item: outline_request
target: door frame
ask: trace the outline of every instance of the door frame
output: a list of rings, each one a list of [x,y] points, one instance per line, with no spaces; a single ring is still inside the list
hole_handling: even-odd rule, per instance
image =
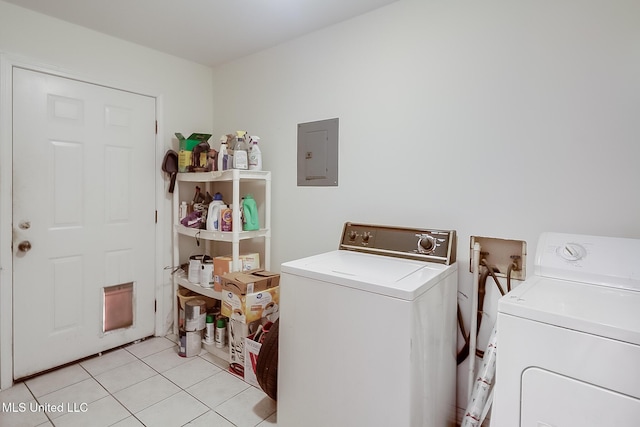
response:
[[[164,155],[162,136],[164,134],[162,115],[163,110],[162,95],[148,89],[141,90],[135,82],[118,83],[108,82],[71,71],[63,71],[58,67],[0,52],[0,391],[13,386],[13,267],[12,263],[13,253],[11,249],[13,237],[12,220],[12,186],[13,168],[12,109],[13,87],[12,69],[18,67],[93,84],[153,97],[156,101],[156,116],[157,128],[155,138],[155,162],[157,166],[155,178],[155,209],[157,213],[155,228],[155,275],[154,280],[156,305],[155,322],[155,336],[162,336],[168,332],[164,321],[167,317],[165,300],[168,295],[164,292],[162,266],[163,252],[162,243],[165,239],[164,214],[162,203],[165,198],[165,185],[160,166]]]

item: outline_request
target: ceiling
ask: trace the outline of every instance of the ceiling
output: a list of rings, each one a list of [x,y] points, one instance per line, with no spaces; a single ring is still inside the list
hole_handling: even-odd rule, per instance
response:
[[[282,43],[306,34],[379,8],[398,0],[107,0],[4,0],[4,1],[128,41],[209,66],[213,67]]]

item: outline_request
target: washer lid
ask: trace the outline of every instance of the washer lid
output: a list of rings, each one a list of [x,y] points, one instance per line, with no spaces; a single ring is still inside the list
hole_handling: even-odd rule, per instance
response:
[[[578,331],[640,345],[640,316],[637,311],[640,306],[640,292],[594,285],[586,286],[583,283],[533,276],[499,300],[498,307],[499,312]]]
[[[408,300],[413,300],[444,278],[457,270],[457,264],[448,265],[349,251],[337,250],[281,264],[281,273],[305,277],[349,287],[360,290]]]

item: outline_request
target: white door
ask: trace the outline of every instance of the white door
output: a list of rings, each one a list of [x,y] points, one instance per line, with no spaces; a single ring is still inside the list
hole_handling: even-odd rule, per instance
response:
[[[13,68],[13,345],[14,380],[154,334],[155,321],[155,143],[155,98],[20,68]],[[108,299],[112,304],[122,308],[123,317],[133,319],[124,326],[105,328],[105,293],[110,287],[131,283],[132,290]]]

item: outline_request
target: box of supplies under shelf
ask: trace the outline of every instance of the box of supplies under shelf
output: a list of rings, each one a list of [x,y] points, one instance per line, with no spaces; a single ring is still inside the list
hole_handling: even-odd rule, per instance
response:
[[[214,270],[213,272],[214,290],[218,291],[222,291],[222,277],[227,274],[233,271],[233,258],[230,254],[225,256],[217,256],[213,258]],[[245,271],[256,270],[260,268],[260,257],[259,253],[249,253],[245,254],[240,254],[239,257],[240,267],[241,271]]]
[[[273,322],[279,316],[279,274],[261,270],[245,273],[230,273],[222,277],[222,288],[221,314],[231,319],[247,324],[263,318]]]
[[[245,295],[265,290],[279,286],[280,274],[260,269],[256,269],[247,271],[225,273],[221,278],[222,288],[223,292],[229,291],[238,295]]]

